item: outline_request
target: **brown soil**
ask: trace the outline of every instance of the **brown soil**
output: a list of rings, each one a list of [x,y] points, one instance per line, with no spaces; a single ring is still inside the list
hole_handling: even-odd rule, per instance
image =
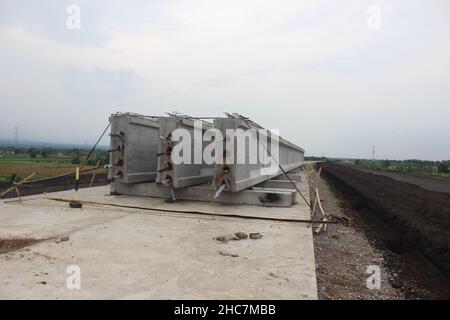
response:
[[[377,169],[377,170],[367,168],[355,165],[348,165],[355,169],[365,172],[372,173],[376,175],[380,175],[388,177],[401,182],[408,183],[418,186],[425,190],[439,192],[450,193],[450,179],[442,177],[436,177],[419,175],[400,172],[389,171]]]
[[[13,251],[21,249],[28,246],[32,245],[41,241],[43,240],[41,240],[30,238],[0,238],[0,254],[4,254]]]
[[[386,268],[384,251],[376,247],[373,242],[367,237],[362,228],[362,222],[349,210],[342,206],[345,202],[324,179],[317,178],[317,172],[314,172],[312,177],[319,191],[325,213],[333,220],[340,222],[339,224],[332,224],[328,226],[327,231],[314,236],[314,241],[318,295],[319,299],[345,300],[352,299],[375,299],[392,300],[405,298],[401,290],[392,287],[390,282],[391,272]],[[381,270],[381,288],[373,290],[367,289],[367,268],[372,265],[378,265]]]
[[[380,251],[384,269],[388,274],[387,278],[392,287],[399,290],[405,298],[446,299],[450,298],[450,281],[449,277],[450,269],[450,194],[427,191],[411,184],[400,182],[384,176],[376,175],[334,163],[320,164],[323,168],[324,177],[333,189],[338,199],[339,212],[335,215],[347,224],[351,229],[370,242],[374,249]],[[353,244],[349,243],[349,252],[354,255],[354,250],[359,251],[358,242],[352,250]],[[344,234],[344,240],[350,236]],[[339,259],[339,255],[334,258]]]
[[[24,184],[19,187],[19,189],[21,196],[25,196],[37,194],[41,194],[45,192],[53,192],[73,189],[75,187],[74,183],[74,179],[73,175],[68,177],[62,177],[44,181]],[[89,187],[89,185],[93,174],[81,174],[80,177],[79,188]],[[97,173],[94,180],[93,186],[105,185],[108,183],[106,179],[106,173]],[[14,189],[7,194],[2,197],[3,199],[17,197],[17,193]],[[11,184],[6,182],[0,182],[0,193],[5,190],[11,186]]]

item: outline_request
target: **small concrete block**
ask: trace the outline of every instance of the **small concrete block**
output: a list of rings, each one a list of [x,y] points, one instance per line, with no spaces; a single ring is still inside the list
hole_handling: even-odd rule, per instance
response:
[[[248,238],[248,235],[246,233],[242,232],[237,232],[233,234],[239,239],[239,240]]]
[[[70,237],[68,236],[62,236],[62,238],[61,236],[59,240],[62,242],[71,240],[70,239]]]
[[[230,235],[226,235],[215,237],[214,239],[218,241],[226,243],[226,242],[231,241],[235,241],[240,239],[236,236],[232,234]]]
[[[224,256],[233,257],[238,257],[240,256],[236,253],[231,253],[223,251],[219,251],[219,254]]]
[[[250,239],[261,239],[263,237],[262,234],[258,233],[250,233],[249,235]]]

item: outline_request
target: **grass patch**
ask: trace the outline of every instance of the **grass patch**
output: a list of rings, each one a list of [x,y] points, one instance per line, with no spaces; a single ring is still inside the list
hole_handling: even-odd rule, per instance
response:
[[[67,174],[75,171],[76,167],[80,164],[71,164],[71,157],[46,157],[48,158],[39,157],[33,158],[29,156],[6,156],[0,157],[0,181],[8,181],[13,174],[16,174],[19,178],[19,180],[26,177],[35,171],[39,173],[31,179],[33,180]],[[92,168],[92,166],[86,166],[83,168],[87,169]]]

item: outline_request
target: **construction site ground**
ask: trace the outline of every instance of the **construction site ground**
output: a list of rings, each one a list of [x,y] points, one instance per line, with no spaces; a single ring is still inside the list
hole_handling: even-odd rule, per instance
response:
[[[316,273],[312,230],[309,224],[199,215],[91,205],[84,204],[82,209],[69,208],[69,203],[46,199],[50,197],[69,199],[75,198],[74,190],[24,197],[22,204],[5,200],[0,203],[0,299],[94,299],[317,299]],[[310,219],[310,210],[302,200],[290,208],[276,208],[242,205],[227,205],[188,201],[167,204],[164,199],[109,195],[109,186],[80,189],[77,198],[82,200],[166,209],[199,211],[250,216],[296,219]],[[263,238],[219,241],[215,237],[231,235],[236,232],[259,233]],[[80,267],[81,289],[69,289],[66,284],[72,272],[70,266]],[[304,181],[298,185],[305,194],[308,189]]]
[[[404,182],[379,173],[374,173],[335,163],[322,163],[322,177],[317,179],[317,171],[313,176],[317,183],[326,213],[341,223],[331,226],[326,232],[314,237],[319,299],[450,299],[450,280],[448,270],[449,209],[450,197],[448,193],[430,191],[418,186],[422,179],[413,176],[408,180],[415,180],[414,184]],[[381,273],[381,288],[369,290],[365,283],[368,277],[367,268],[372,265],[379,266]],[[439,186],[444,182],[439,180]]]
[[[445,193],[428,190],[429,180],[421,190],[423,178],[406,177],[410,183],[382,174],[336,164],[326,164],[321,177],[317,177],[317,170],[311,176],[317,185],[326,214],[338,224],[329,224],[327,230],[313,237],[310,225],[305,224],[194,215],[102,206],[84,205],[82,209],[70,209],[67,202],[46,201],[46,197],[70,199],[75,197],[73,190],[25,197],[22,205],[9,198],[0,203],[0,298],[9,299],[31,298],[46,299],[91,298],[216,299],[431,299],[449,299],[450,282],[448,277],[427,257],[404,237],[403,227],[421,218],[414,215],[428,215],[428,206],[433,214],[427,221],[433,228],[419,234],[416,241],[425,243],[446,238],[433,236],[448,232],[445,226],[448,216],[444,211],[449,207],[435,204],[449,197]],[[310,213],[305,203],[297,196],[299,203],[291,208],[269,208],[257,206],[227,205],[183,201],[170,205],[162,199],[109,195],[109,186],[80,189],[78,199],[155,208],[294,219],[310,219]],[[69,290],[66,286],[67,268],[72,265],[79,266],[81,271],[81,290]],[[227,242],[216,241],[214,237],[231,235],[236,232],[258,232],[264,236],[260,239],[231,240]],[[380,266],[381,284],[380,289],[368,289],[367,284],[367,267]],[[399,225],[388,219],[397,215],[405,222]],[[299,184],[302,193],[307,194],[306,182]],[[447,252],[433,256],[443,261]],[[403,207],[388,211],[399,203],[403,203]]]

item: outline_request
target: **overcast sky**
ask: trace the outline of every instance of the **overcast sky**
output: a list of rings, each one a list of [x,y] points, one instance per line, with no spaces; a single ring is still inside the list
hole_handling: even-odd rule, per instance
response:
[[[437,160],[450,159],[450,0],[432,0],[368,1],[356,0],[324,1],[198,0],[174,1],[130,0],[126,1],[0,0],[0,139],[13,139],[15,126],[19,126],[19,139],[91,144],[106,127],[109,113],[130,111],[150,115],[161,115],[170,110],[197,116],[220,116],[224,112],[238,112],[269,128],[279,128],[282,136],[305,149],[308,155],[370,158],[375,144],[377,158],[403,159],[412,158]],[[80,7],[80,29],[74,28],[74,16],[66,12],[70,4]]]

